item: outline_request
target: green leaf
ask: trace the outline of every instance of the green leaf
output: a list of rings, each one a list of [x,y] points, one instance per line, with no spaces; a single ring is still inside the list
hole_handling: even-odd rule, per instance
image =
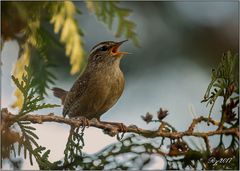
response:
[[[209,118],[211,114],[216,101],[219,97],[223,97],[224,101],[223,103],[227,103],[225,102],[232,96],[234,92],[236,93],[237,93],[237,89],[233,90],[235,91],[228,94],[229,87],[233,85],[232,84],[236,87],[238,84],[238,75],[236,71],[237,66],[237,54],[233,55],[229,50],[228,52],[223,54],[221,61],[218,66],[214,69],[212,71],[211,81],[207,89],[203,99],[202,102],[206,102],[207,104],[211,104],[210,110],[209,113]]]
[[[108,25],[109,29],[111,29],[113,24],[114,18],[117,18],[118,24],[117,30],[115,34],[116,37],[120,37],[124,35],[126,39],[129,39],[133,41],[134,45],[139,46],[139,42],[137,37],[137,33],[135,32],[136,24],[132,21],[127,18],[131,13],[132,12],[130,9],[119,7],[117,1],[95,1],[90,0],[86,1],[87,6],[90,11],[94,12],[98,20],[102,21],[103,22]]]
[[[20,83],[18,79],[13,76],[12,75],[12,79],[17,87],[19,89],[23,96],[23,103],[20,111],[16,118],[17,119],[24,115],[28,114],[30,112],[35,111],[41,109],[58,107],[59,105],[52,104],[48,104],[44,103],[43,104],[39,104],[40,101],[44,98],[40,96],[34,97],[37,90],[33,87],[34,85],[32,72],[30,71],[29,67],[25,67],[25,69],[26,75],[22,75],[22,80],[24,80]],[[32,129],[34,129],[33,127]]]
[[[31,136],[35,138],[35,139],[39,139],[37,135],[31,131],[27,129],[25,129],[25,133],[30,135],[27,136],[31,135],[29,136]]]
[[[80,72],[82,64],[83,64],[84,60],[84,55],[85,53],[83,48],[82,33],[83,32],[79,32],[79,28],[77,23],[74,17],[76,13],[76,8],[72,1],[62,1],[57,4],[54,4],[53,9],[53,11],[50,22],[54,25],[54,32],[56,33],[60,33],[60,41],[65,44],[66,50],[66,54],[70,59],[71,69],[70,73],[73,74]]]
[[[23,146],[21,142],[19,143],[18,144],[18,155],[20,156],[22,146]]]
[[[32,154],[29,150],[29,154],[30,164],[33,165]]]
[[[51,150],[47,150],[42,156],[43,159],[47,159],[49,157],[50,151]]]
[[[25,129],[35,130],[37,129],[31,126],[27,126],[23,125],[24,130]],[[23,124],[22,121],[21,124]]]
[[[33,76],[32,85],[32,86],[36,87],[36,92],[41,96],[46,95],[46,89],[50,87],[48,86],[51,84],[55,84],[56,77],[51,72],[51,68],[55,66],[56,65],[53,65],[50,59],[50,57],[47,50],[50,43],[50,41],[45,32],[40,28],[37,31],[38,35],[37,39],[38,43],[38,46],[34,48],[33,48],[32,52],[33,54],[30,60],[30,62],[29,66]]]
[[[27,148],[28,147],[24,146],[24,159],[26,159],[27,155]]]

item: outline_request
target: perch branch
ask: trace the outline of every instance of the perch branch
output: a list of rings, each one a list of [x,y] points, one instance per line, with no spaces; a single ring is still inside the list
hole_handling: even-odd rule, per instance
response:
[[[187,130],[182,132],[166,132],[159,130],[148,130],[140,128],[134,125],[131,125],[126,127],[126,132],[131,133],[135,133],[149,138],[160,137],[164,137],[168,138],[175,139],[181,138],[185,136],[193,136],[203,138],[209,137],[210,136],[223,134],[228,135],[235,135],[239,138],[239,132],[238,128],[225,129],[221,130],[217,130],[205,132],[195,132],[190,129]],[[70,119],[59,116],[56,116],[52,113],[51,113],[47,115],[37,115],[29,114],[24,116],[20,118],[20,121],[29,121],[34,124],[38,123],[39,124],[43,123],[44,122],[50,122],[63,123],[72,126],[78,127],[83,125],[82,121],[77,119]],[[121,129],[115,124],[108,124],[102,123],[96,120],[90,120],[89,122],[89,126],[101,129],[108,133],[109,135],[113,136],[119,133],[121,133]],[[2,126],[1,128],[4,129],[4,125],[10,125],[4,122],[13,123],[16,116],[8,111],[5,107],[4,109],[1,110]]]

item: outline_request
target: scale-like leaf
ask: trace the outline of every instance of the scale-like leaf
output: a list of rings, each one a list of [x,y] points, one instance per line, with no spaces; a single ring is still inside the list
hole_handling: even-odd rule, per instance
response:
[[[30,135],[27,136],[31,136],[35,138],[35,139],[39,139],[39,138],[36,134],[31,131],[27,129],[25,129],[25,133]]]
[[[50,153],[50,150],[47,150],[42,156],[42,157],[44,160],[48,158]]]
[[[60,105],[43,103],[39,104],[43,99],[43,97],[41,96],[36,96],[36,87],[34,87],[33,80],[32,72],[30,71],[29,67],[25,67],[25,74],[22,75],[22,79],[21,83],[16,77],[12,76],[13,81],[17,87],[18,89],[22,94],[23,98],[23,103],[20,111],[18,115],[16,115],[15,120],[18,124],[22,133],[22,135],[19,142],[18,149],[18,153],[20,156],[21,148],[22,146],[23,148],[24,156],[25,160],[27,156],[27,151],[29,154],[29,159],[31,164],[33,164],[32,156],[33,157],[34,156],[37,162],[40,163],[42,159],[40,154],[44,148],[39,148],[39,146],[37,142],[36,143],[36,139],[39,139],[37,135],[33,132],[36,130],[34,127],[28,125],[31,123],[24,121],[19,121],[19,117],[20,118],[24,115],[28,114],[30,112],[46,108],[52,108]],[[45,157],[44,161],[47,161],[46,154]],[[37,148],[34,151],[33,145]]]
[[[87,1],[86,2],[87,6],[90,11],[94,12],[98,20],[99,20],[107,24],[110,29],[112,28],[112,25],[115,17],[117,17],[118,21],[117,32],[116,30],[115,36],[118,37],[122,36],[124,35],[126,39],[131,39],[136,46],[139,46],[139,43],[136,32],[135,33],[136,24],[132,21],[126,18],[131,14],[132,11],[129,9],[123,8],[118,6],[118,2],[116,1],[95,1],[89,0]]]
[[[19,83],[19,80],[13,76],[12,75],[12,79],[20,92],[21,92],[23,97],[23,101],[22,105],[21,110],[19,113],[18,118],[30,112],[35,111],[40,109],[49,108],[53,108],[58,106],[60,105],[50,104],[42,103],[44,104],[38,104],[42,99],[43,101],[43,97],[40,96],[34,97],[34,94],[36,91],[33,86],[33,78],[32,73],[29,68],[30,67],[25,67],[26,75],[22,77],[22,82],[24,83]]]
[[[237,85],[238,85],[238,79],[236,79],[236,78],[238,74],[236,74],[237,54],[233,55],[229,50],[227,53],[224,53],[220,63],[219,64],[216,68],[212,70],[211,82],[209,84],[203,99],[202,102],[206,102],[206,103],[211,105],[209,112],[209,118],[211,114],[216,101],[220,96],[224,97],[224,101],[228,100],[232,94],[226,94],[228,89],[232,84]],[[235,91],[237,94],[236,90]]]
[[[27,126],[23,125],[24,130],[25,129],[36,130],[36,128],[31,126]],[[23,124],[22,121],[21,124]]]
[[[30,164],[33,165],[32,154],[29,150],[29,154]]]
[[[79,32],[79,28],[75,19],[74,20],[74,16],[76,13],[76,9],[72,1],[64,1],[63,2],[56,4],[55,3],[54,11],[52,15],[51,22],[54,26],[54,32],[58,34],[61,30],[60,37],[60,41],[65,44],[66,48],[66,53],[70,58],[70,63],[72,67],[70,72],[71,74],[75,74],[79,72],[83,63],[84,51],[82,45],[83,44],[81,38],[81,32]]]

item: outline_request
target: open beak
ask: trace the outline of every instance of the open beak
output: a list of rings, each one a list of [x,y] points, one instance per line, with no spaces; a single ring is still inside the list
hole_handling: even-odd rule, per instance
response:
[[[117,55],[126,54],[130,54],[127,52],[123,52],[119,51],[119,47],[125,42],[129,40],[126,40],[122,41],[115,43],[115,46],[114,44],[111,50],[112,55]]]

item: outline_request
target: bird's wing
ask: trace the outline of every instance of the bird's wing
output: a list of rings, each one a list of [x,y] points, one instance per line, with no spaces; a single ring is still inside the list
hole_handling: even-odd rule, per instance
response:
[[[87,87],[87,84],[89,80],[89,76],[88,74],[84,74],[80,76],[74,84],[68,93],[65,99],[63,111],[63,113],[62,113],[65,118],[66,114],[67,116],[69,112],[69,110],[72,105],[76,100],[76,99],[81,97],[82,93],[83,94]]]

